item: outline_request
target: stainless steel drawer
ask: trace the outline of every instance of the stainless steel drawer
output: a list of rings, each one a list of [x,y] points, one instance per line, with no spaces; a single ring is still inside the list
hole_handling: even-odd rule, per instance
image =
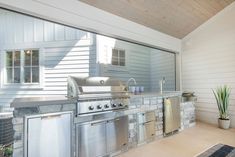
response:
[[[155,136],[155,121],[150,121],[145,123],[139,124],[138,131],[138,143],[143,143],[141,142],[147,141],[154,138]]]
[[[150,112],[141,113],[137,114],[138,118],[138,123],[143,123],[151,121],[155,121],[155,115],[154,111],[150,111]]]

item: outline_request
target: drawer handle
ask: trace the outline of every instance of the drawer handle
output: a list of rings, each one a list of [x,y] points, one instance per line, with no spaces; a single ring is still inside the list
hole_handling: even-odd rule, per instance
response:
[[[99,122],[91,123],[91,126],[99,125],[100,124],[105,123],[105,121],[101,121],[103,122]]]
[[[121,120],[118,118],[115,119],[106,121],[108,122],[106,123],[117,121]]]
[[[46,119],[59,118],[62,116],[60,115],[47,115],[49,116],[44,116],[40,118],[42,119]]]

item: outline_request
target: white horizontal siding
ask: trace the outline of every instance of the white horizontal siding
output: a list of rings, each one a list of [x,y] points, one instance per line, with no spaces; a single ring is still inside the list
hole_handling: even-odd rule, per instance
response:
[[[212,90],[219,86],[226,84],[232,88],[230,99],[230,114],[232,122],[232,126],[235,127],[235,68],[235,60],[234,62],[235,54],[235,37],[235,21],[233,20],[235,15],[235,3],[233,3],[211,19],[204,24],[196,30],[183,39],[182,66],[182,84],[183,90],[194,91],[198,99],[196,104],[197,118],[199,120],[211,123],[217,123],[218,113],[216,102],[213,94]]]
[[[10,102],[15,98],[20,97],[57,96],[65,96],[67,93],[67,79],[68,75],[85,76],[94,76],[96,72],[96,46],[93,40],[95,40],[95,35],[71,28],[55,24],[52,23],[18,14],[0,10],[0,47],[1,51],[8,49],[15,49],[38,48],[44,49],[42,57],[44,67],[43,74],[40,75],[43,77],[43,88],[35,89],[26,89],[22,87],[12,88],[4,86],[4,88],[0,89],[0,107],[3,106],[9,107]],[[1,70],[1,76],[3,71]]]

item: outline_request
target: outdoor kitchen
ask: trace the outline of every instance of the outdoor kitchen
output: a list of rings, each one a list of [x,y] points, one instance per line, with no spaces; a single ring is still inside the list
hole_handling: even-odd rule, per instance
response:
[[[165,129],[164,122],[164,102],[169,98],[174,97],[181,100],[181,92],[144,93],[135,95],[126,91],[126,86],[117,80],[105,77],[88,77],[84,78],[70,77],[68,80],[68,97],[61,98],[31,98],[15,99],[11,106],[15,108],[13,121],[15,134],[14,135],[14,152],[13,156],[19,157],[28,156],[26,157],[55,156],[61,157],[65,156],[88,157],[111,155],[116,155],[152,141],[161,139],[170,134],[164,134]],[[180,125],[171,131],[171,135],[189,127],[195,125],[194,101],[181,103],[178,101],[180,108],[179,116],[181,120]]]
[[[0,77],[1,87],[0,91],[4,96],[0,97],[0,111],[5,114],[0,114],[0,138],[5,150],[10,149],[9,156],[18,157],[88,157],[117,156],[133,149],[178,133],[183,130],[195,125],[195,103],[196,99],[192,92],[180,92],[179,65],[179,52],[127,41],[119,38],[114,38],[70,27],[3,9],[0,9],[0,23],[4,24],[4,31],[0,30],[4,36],[0,41],[0,45],[3,50],[0,57],[3,70]],[[10,34],[11,30],[17,30]],[[16,21],[17,25],[12,22]]]

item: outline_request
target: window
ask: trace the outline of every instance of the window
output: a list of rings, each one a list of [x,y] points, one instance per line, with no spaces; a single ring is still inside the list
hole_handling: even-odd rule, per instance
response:
[[[112,49],[112,65],[121,66],[125,66],[125,50],[116,49]]]
[[[39,64],[39,50],[32,50],[26,49],[28,50],[22,50],[6,51],[6,77],[5,82],[8,84],[34,84],[39,83],[39,78],[40,74],[39,73],[40,69]]]

